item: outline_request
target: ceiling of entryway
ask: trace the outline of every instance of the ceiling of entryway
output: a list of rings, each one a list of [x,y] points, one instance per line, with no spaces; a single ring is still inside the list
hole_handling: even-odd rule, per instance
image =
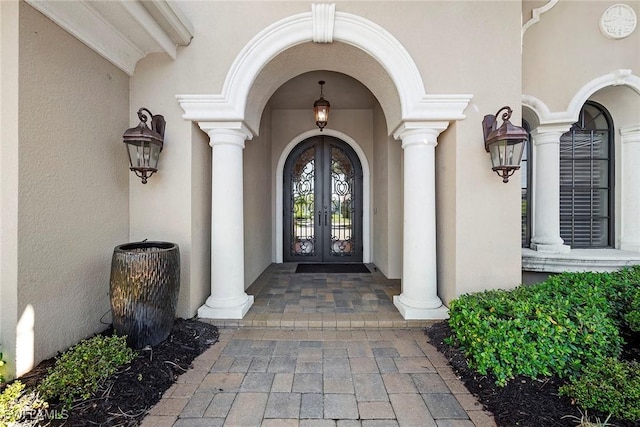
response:
[[[322,80],[326,82],[323,90],[325,98],[331,103],[331,107],[337,109],[371,109],[377,101],[371,92],[361,83],[357,80],[344,74],[330,71],[312,71],[293,78],[281,86],[271,97],[269,104],[273,109],[312,109],[314,101],[319,98],[320,88],[318,81]]]
[[[317,81],[322,80],[326,82],[324,89],[325,99],[329,100],[332,109],[370,109],[378,103],[384,113],[389,129],[395,129],[401,118],[400,98],[395,84],[381,64],[365,51],[345,43],[336,42],[328,44],[310,43],[303,43],[287,49],[276,56],[262,69],[253,82],[247,98],[245,116],[250,125],[258,123],[263,110],[267,106],[273,109],[312,109],[314,101],[319,98],[320,88]]]

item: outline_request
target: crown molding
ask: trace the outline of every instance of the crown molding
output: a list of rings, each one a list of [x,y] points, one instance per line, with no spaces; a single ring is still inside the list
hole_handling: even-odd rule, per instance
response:
[[[175,59],[177,55],[177,45],[188,45],[193,35],[193,27],[174,1],[168,0],[117,0],[106,2],[94,2],[86,0],[68,1],[26,0],[26,2],[82,42],[129,75],[133,75],[137,62],[150,53],[163,52]]]

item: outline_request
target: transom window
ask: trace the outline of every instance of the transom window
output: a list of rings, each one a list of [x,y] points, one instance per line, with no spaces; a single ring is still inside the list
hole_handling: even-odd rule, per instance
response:
[[[594,102],[588,101],[581,110],[579,120],[560,138],[560,234],[565,243],[574,248],[599,248],[612,246],[613,226],[613,145],[612,141],[613,129],[611,118],[605,108]]]

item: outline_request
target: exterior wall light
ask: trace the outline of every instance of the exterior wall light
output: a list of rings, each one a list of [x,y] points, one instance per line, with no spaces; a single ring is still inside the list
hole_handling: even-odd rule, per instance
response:
[[[147,108],[140,108],[137,113],[140,122],[138,126],[126,130],[123,135],[123,141],[126,145],[130,164],[130,169],[141,179],[143,184],[147,184],[147,178],[157,171],[157,167],[159,155],[163,148],[164,134],[166,123],[162,115],[153,115]],[[149,118],[151,119],[151,128],[148,127],[146,123]]]
[[[320,128],[320,132],[327,125],[330,108],[330,103],[323,98],[323,86],[325,83],[325,81],[318,81],[321,89],[320,94],[320,98],[314,102],[313,111],[314,109],[315,121],[316,125]]]
[[[496,172],[502,178],[504,183],[508,183],[508,178],[519,168],[525,145],[528,139],[528,134],[524,128],[512,125],[509,120],[513,111],[509,106],[504,106],[494,115],[485,115],[483,122],[483,127],[485,147],[486,151],[490,153],[492,164],[492,170]],[[496,117],[503,111],[505,111],[502,116],[503,124],[497,129]]]

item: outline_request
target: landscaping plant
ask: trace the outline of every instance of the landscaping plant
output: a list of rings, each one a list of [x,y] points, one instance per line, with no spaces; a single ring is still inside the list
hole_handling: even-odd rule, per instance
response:
[[[628,309],[624,314],[624,321],[626,325],[629,330],[636,333],[640,332],[640,287],[638,287],[632,295],[628,303]]]
[[[64,353],[58,358],[46,377],[37,388],[45,400],[57,399],[68,408],[76,398],[87,399],[97,390],[101,382],[113,374],[122,366],[135,358],[136,353],[126,346],[126,337],[98,335],[82,341]]]
[[[566,418],[573,419],[576,423],[576,427],[615,427],[614,425],[609,423],[611,416],[612,415],[608,415],[606,419],[602,421],[597,417],[593,418],[589,417],[587,412],[582,413],[581,410],[581,417],[578,417],[571,415],[566,416],[562,418]]]
[[[638,423],[640,419],[640,362],[620,360],[624,338],[634,343],[640,330],[640,265],[610,273],[566,273],[555,275],[536,285],[518,287],[510,291],[494,290],[465,295],[451,302],[449,324],[453,334],[449,344],[458,345],[465,353],[469,367],[484,375],[493,374],[497,385],[503,386],[518,374],[532,378],[555,376],[568,380],[560,389],[558,394],[570,397],[578,407],[610,416],[603,423],[593,422],[584,414],[580,426],[608,425],[611,417]]]
[[[620,329],[629,332],[640,332],[640,266],[634,266],[615,273],[609,273],[614,279],[611,286],[607,288],[609,303],[611,305],[613,318],[618,322]]]
[[[1,368],[5,365],[5,361],[4,361],[2,352],[0,352],[0,368]],[[0,369],[0,384],[5,383],[4,378],[2,373]]]
[[[640,363],[633,361],[629,362],[608,358],[594,364],[587,366],[579,377],[571,380],[568,384],[560,388],[560,394],[573,398],[577,404],[583,408],[596,410],[605,413],[612,414],[615,418],[633,421],[640,420]]]
[[[454,334],[454,342],[464,350],[470,366],[483,374],[493,373],[498,385],[505,385],[507,381],[517,375],[532,377],[557,375],[564,378],[578,376],[584,366],[600,363],[608,357],[618,357],[621,351],[622,339],[619,335],[618,326],[612,315],[612,308],[607,299],[615,279],[614,275],[593,273],[562,273],[536,285],[519,287],[511,291],[493,290],[462,296],[451,302],[449,323]]]
[[[42,410],[46,410],[48,404],[40,398],[36,392],[32,391],[25,391],[25,386],[19,380],[7,385],[0,395],[0,427],[5,427],[20,422],[20,426],[35,425],[37,421],[35,417],[29,421],[28,416],[36,414]]]

